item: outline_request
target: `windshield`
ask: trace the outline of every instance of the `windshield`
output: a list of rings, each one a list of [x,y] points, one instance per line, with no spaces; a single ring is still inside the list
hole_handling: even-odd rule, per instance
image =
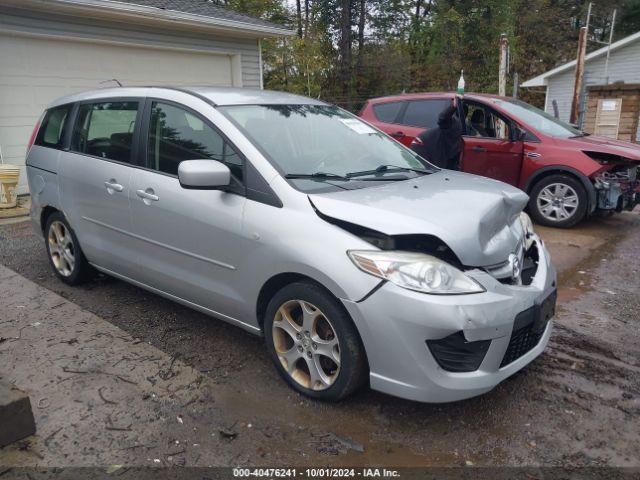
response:
[[[581,131],[564,122],[557,119],[544,111],[526,103],[518,100],[505,101],[503,100],[495,100],[494,102],[517,119],[544,134],[555,137],[568,138],[583,135]]]
[[[360,188],[374,184],[374,180],[385,181],[405,180],[437,169],[417,155],[347,112],[334,106],[316,105],[241,105],[235,106],[219,107],[269,159],[275,167],[299,189],[305,191],[317,190],[330,184],[337,188]]]

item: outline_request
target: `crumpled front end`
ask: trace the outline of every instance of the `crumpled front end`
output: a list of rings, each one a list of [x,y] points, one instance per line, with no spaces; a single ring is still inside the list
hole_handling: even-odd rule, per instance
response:
[[[519,219],[520,213],[528,202],[528,196],[518,188],[490,179],[454,171],[439,171],[439,172],[409,180],[391,183],[377,187],[310,195],[309,199],[316,210],[322,217],[330,221],[347,222],[387,237],[430,236],[437,238],[453,251],[462,264],[466,266],[482,267],[503,262],[509,254],[515,251],[523,233]]]
[[[633,210],[636,205],[640,203],[640,181],[638,178],[638,164],[632,165],[620,165],[599,174],[594,178],[594,185],[596,192],[597,207],[601,210],[615,211],[620,212],[624,210]]]
[[[508,275],[501,276],[504,269],[473,269],[464,272],[483,286],[486,291],[482,293],[458,295],[436,295],[414,292],[387,282],[361,301],[342,300],[357,326],[366,348],[370,366],[370,380],[372,388],[396,396],[424,402],[450,402],[475,396],[490,390],[503,380],[528,364],[544,350],[551,333],[551,321],[555,307],[556,273],[541,239],[534,234],[523,257],[532,259],[533,265],[518,271],[518,278]]]

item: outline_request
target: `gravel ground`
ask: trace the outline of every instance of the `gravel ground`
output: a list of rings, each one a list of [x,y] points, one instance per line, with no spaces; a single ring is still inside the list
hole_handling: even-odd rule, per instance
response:
[[[276,451],[267,444],[246,455],[257,463],[280,465],[300,464],[417,466],[486,465],[640,466],[638,415],[640,411],[640,353],[638,328],[640,324],[640,257],[640,217],[636,214],[625,214],[569,232],[550,231],[548,245],[558,240],[559,265],[571,265],[561,270],[559,306],[554,334],[544,355],[486,395],[466,401],[441,405],[428,405],[401,400],[367,390],[338,405],[313,402],[291,391],[279,378],[264,349],[260,338],[114,279],[101,276],[83,287],[69,288],[58,281],[50,271],[41,241],[32,234],[29,222],[0,226],[0,263],[161,350],[207,375],[233,404],[233,411],[255,426],[253,432],[276,432],[278,444],[287,446]],[[571,264],[564,256],[574,249],[579,262]],[[584,237],[599,240],[589,243],[588,253],[584,247]]]

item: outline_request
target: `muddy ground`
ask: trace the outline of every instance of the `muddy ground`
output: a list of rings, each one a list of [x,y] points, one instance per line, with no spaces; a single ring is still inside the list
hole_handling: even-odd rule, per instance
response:
[[[640,332],[640,215],[636,212],[592,220],[571,231],[540,229],[559,269],[559,306],[550,345],[540,358],[489,393],[474,399],[445,405],[430,405],[401,400],[365,389],[341,404],[318,403],[296,394],[283,383],[272,366],[260,338],[109,277],[100,276],[86,286],[71,288],[59,282],[49,270],[42,242],[33,235],[28,221],[0,226],[0,263],[36,283],[200,372],[213,385],[210,400],[215,403],[215,415],[203,406],[188,418],[194,424],[210,424],[214,415],[219,427],[231,426],[236,437],[224,439],[224,456],[213,450],[203,457],[192,451],[196,439],[185,438],[185,450],[179,457],[182,465],[361,465],[416,466],[485,465],[640,466]],[[59,457],[59,465],[109,465],[111,452],[86,449],[72,458]],[[126,451],[128,465],[149,465],[149,453],[142,447]],[[29,464],[10,447],[0,451],[0,458],[20,458],[19,464]],[[115,445],[112,456],[124,455]]]

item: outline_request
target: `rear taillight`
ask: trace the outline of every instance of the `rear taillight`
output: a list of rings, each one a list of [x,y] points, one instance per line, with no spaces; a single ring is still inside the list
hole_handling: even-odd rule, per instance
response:
[[[35,141],[35,139],[40,128],[41,123],[39,119],[31,134],[27,147],[27,154],[28,154],[32,147]]]
[[[420,138],[419,137],[415,137],[412,142],[411,145],[414,145],[423,146],[424,144]]]

